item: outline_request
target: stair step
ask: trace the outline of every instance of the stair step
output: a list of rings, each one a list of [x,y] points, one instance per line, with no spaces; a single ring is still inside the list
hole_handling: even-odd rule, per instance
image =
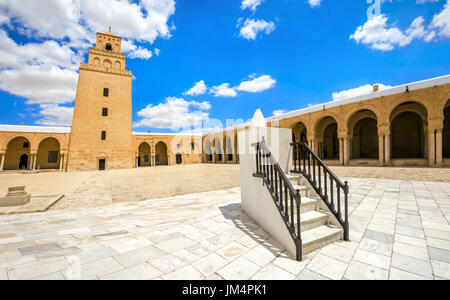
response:
[[[307,191],[312,190],[312,187],[303,185],[294,184],[294,186],[293,184],[294,189],[301,191]]]
[[[343,231],[342,228],[337,227],[329,225],[323,225],[318,227],[302,232],[303,254],[304,255],[318,249],[323,247],[336,241],[342,239],[343,235]]]
[[[300,179],[300,175],[296,174],[286,174],[287,179],[292,180],[298,180]]]
[[[306,213],[311,211],[315,211],[319,200],[307,197],[301,197],[301,207],[300,205],[301,210],[301,214]]]
[[[329,220],[329,214],[325,212],[321,211],[313,210],[315,211],[304,212],[300,214],[301,227],[301,231],[303,232],[327,224]]]

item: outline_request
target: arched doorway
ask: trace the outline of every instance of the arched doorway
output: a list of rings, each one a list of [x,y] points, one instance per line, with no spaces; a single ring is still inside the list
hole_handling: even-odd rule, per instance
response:
[[[230,136],[227,135],[226,138],[226,160],[229,161],[233,161],[233,155],[234,153],[233,148],[233,144],[232,144]]]
[[[204,144],[204,148],[205,158],[206,162],[212,162],[213,158],[211,143],[209,139],[205,139]]]
[[[407,102],[396,107],[391,114],[391,157],[394,159],[409,159],[426,158],[426,133],[425,135],[426,128],[427,112],[424,106],[415,102]]]
[[[39,143],[38,149],[36,165],[36,169],[59,169],[60,157],[60,145],[57,139],[53,138],[46,138]]]
[[[306,127],[302,122],[298,122],[293,128],[292,130],[293,138],[293,142],[295,143],[302,142],[306,142],[307,140],[307,131]]]
[[[23,137],[16,137],[8,143],[5,155],[4,170],[13,170],[26,169],[30,169],[30,155],[31,143],[27,138]]]
[[[371,118],[364,118],[357,122],[353,129],[352,146],[352,158],[374,159],[378,159],[379,154],[378,149],[378,138],[377,121]]]
[[[446,158],[450,158],[450,100],[449,100],[446,105],[444,109],[444,125],[442,134],[443,150],[443,157]]]
[[[324,131],[323,136],[323,157],[324,159],[335,160],[339,159],[339,144],[337,132],[337,123],[333,123],[333,124],[328,125]]]
[[[28,155],[24,154],[20,156],[19,169],[26,169],[28,165]]]
[[[151,166],[151,162],[150,157],[151,153],[151,149],[150,145],[146,142],[144,142],[140,144],[138,149],[139,153],[138,158],[138,167]]]
[[[350,158],[355,159],[378,159],[379,155],[378,134],[377,117],[375,113],[369,110],[361,110],[351,116],[348,122],[350,141]]]
[[[218,162],[222,161],[223,157],[223,153],[221,145],[221,142],[219,138],[215,138],[214,143],[214,149],[215,161]]]
[[[165,143],[161,141],[162,142],[158,142],[155,147],[155,165],[168,165],[168,158],[167,151],[167,147]]]
[[[337,131],[338,127],[336,120],[333,117],[329,116],[322,119],[317,123],[316,130],[317,138],[319,145],[318,154],[322,159],[331,160],[339,160],[339,144]]]

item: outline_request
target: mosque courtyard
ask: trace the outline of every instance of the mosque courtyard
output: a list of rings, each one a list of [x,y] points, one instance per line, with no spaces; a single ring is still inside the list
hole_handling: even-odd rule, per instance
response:
[[[0,279],[251,279],[450,279],[450,169],[406,168],[332,167],[336,174],[350,183],[350,242],[339,241],[309,254],[300,262],[289,256],[283,247],[242,212],[240,205],[239,165],[203,164],[99,172],[8,174],[0,173],[0,195],[5,194],[8,187],[15,185],[25,185],[27,192],[33,195],[64,194],[61,199],[44,212],[23,214],[0,215]]]

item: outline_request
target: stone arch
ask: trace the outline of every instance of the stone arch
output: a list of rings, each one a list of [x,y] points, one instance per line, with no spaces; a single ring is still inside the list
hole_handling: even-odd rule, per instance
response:
[[[168,165],[168,161],[167,146],[164,142],[161,141],[157,143],[155,147],[155,165]]]
[[[235,154],[234,150],[233,149],[233,145],[231,137],[228,135],[227,134],[225,139],[226,151],[226,156],[227,154],[226,160],[229,161],[233,161],[233,157]]]
[[[38,146],[36,166],[37,169],[59,169],[60,159],[61,159],[60,150],[60,143],[57,138],[51,137],[46,137],[48,138],[43,138],[40,142]]]
[[[120,61],[116,61],[114,65],[115,69],[121,69],[121,62]]]
[[[443,153],[442,153],[444,158],[450,158],[450,100],[448,100],[444,107],[444,110],[443,115],[444,113],[443,130],[442,135]]]
[[[138,150],[138,167],[151,166],[151,149],[150,145],[146,142],[143,142],[139,145]]]
[[[323,128],[320,127],[323,126],[324,122],[324,120],[329,120],[331,119],[335,121],[333,122],[336,122],[338,126],[338,130],[340,129],[339,127],[338,118],[334,113],[327,111],[328,112],[323,112],[318,115],[312,122],[313,125],[312,128],[314,130],[314,134],[317,136],[320,136],[323,129]],[[312,133],[313,132],[309,133],[312,134]]]
[[[106,43],[105,48],[105,50],[110,51],[114,50],[113,49],[113,47],[111,43]]]
[[[414,104],[416,107],[420,107],[421,111],[415,110],[415,112],[423,116],[424,113],[426,117],[427,116],[430,115],[433,110],[431,104],[426,102],[427,101],[422,101],[419,99],[411,99],[406,93],[402,96],[397,99],[388,101],[390,102],[386,104],[387,108],[383,111],[391,112],[389,114],[389,121],[392,121],[395,116],[394,111],[399,111],[399,107],[400,108],[404,108],[408,105]],[[410,110],[414,111],[414,108],[410,109]]]
[[[222,161],[223,157],[222,143],[219,137],[215,137],[214,140],[214,150],[215,160],[216,162],[221,161]]]
[[[213,152],[211,146],[211,142],[208,138],[204,140],[204,151],[206,159],[206,162],[211,162],[213,159]]]
[[[400,114],[404,112],[412,112],[416,114],[425,122],[427,122],[428,115],[428,111],[426,107],[421,103],[417,102],[408,102],[408,101],[400,104],[393,109],[390,114],[390,118],[389,119],[390,123]]]
[[[391,158],[426,158],[427,116],[428,115],[426,107],[417,102],[403,102],[393,109],[390,116],[391,132]]]
[[[298,122],[292,126],[292,139],[294,143],[297,142],[306,142],[307,140],[307,134],[308,134],[306,125],[302,122]]]
[[[374,111],[366,109],[363,109],[356,111],[347,119],[347,124],[350,140],[349,142],[350,146],[350,158],[355,159],[378,159],[379,155],[378,147],[378,117]]]
[[[9,139],[6,145],[5,159],[4,166],[4,170],[17,170],[25,168],[25,169],[29,169],[31,165],[31,157],[30,153],[31,149],[31,143],[29,139],[23,136],[17,136]],[[26,155],[26,163],[24,166],[23,164]]]
[[[100,66],[100,59],[97,57],[96,56],[93,60],[93,65],[98,66]]]
[[[110,60],[106,59],[103,61],[103,67],[106,68],[111,68],[112,66],[112,62]]]
[[[356,107],[354,107],[347,112],[344,118],[343,126],[345,126],[344,131],[349,131],[352,129],[352,125],[354,126],[358,120],[355,120],[355,116],[357,116],[361,112],[365,112],[366,114],[370,113],[372,118],[373,118],[378,121],[377,122],[381,124],[383,119],[383,117],[379,110],[375,107],[371,105],[367,104],[363,104],[365,105],[360,105]]]
[[[329,160],[339,160],[339,151],[338,128],[338,124],[335,118],[331,116],[326,116],[319,120],[316,124],[315,130],[317,138],[319,145],[319,149],[318,153],[321,158]]]

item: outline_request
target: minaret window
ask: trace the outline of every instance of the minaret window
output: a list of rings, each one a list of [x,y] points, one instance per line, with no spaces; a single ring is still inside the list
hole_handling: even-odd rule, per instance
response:
[[[110,44],[106,44],[105,50],[110,51],[112,51],[112,45]]]
[[[108,108],[102,108],[102,116],[108,116]]]
[[[101,134],[101,140],[106,140],[106,131],[102,131]]]
[[[108,97],[109,95],[109,88],[104,88],[103,92],[103,96],[105,97]]]

